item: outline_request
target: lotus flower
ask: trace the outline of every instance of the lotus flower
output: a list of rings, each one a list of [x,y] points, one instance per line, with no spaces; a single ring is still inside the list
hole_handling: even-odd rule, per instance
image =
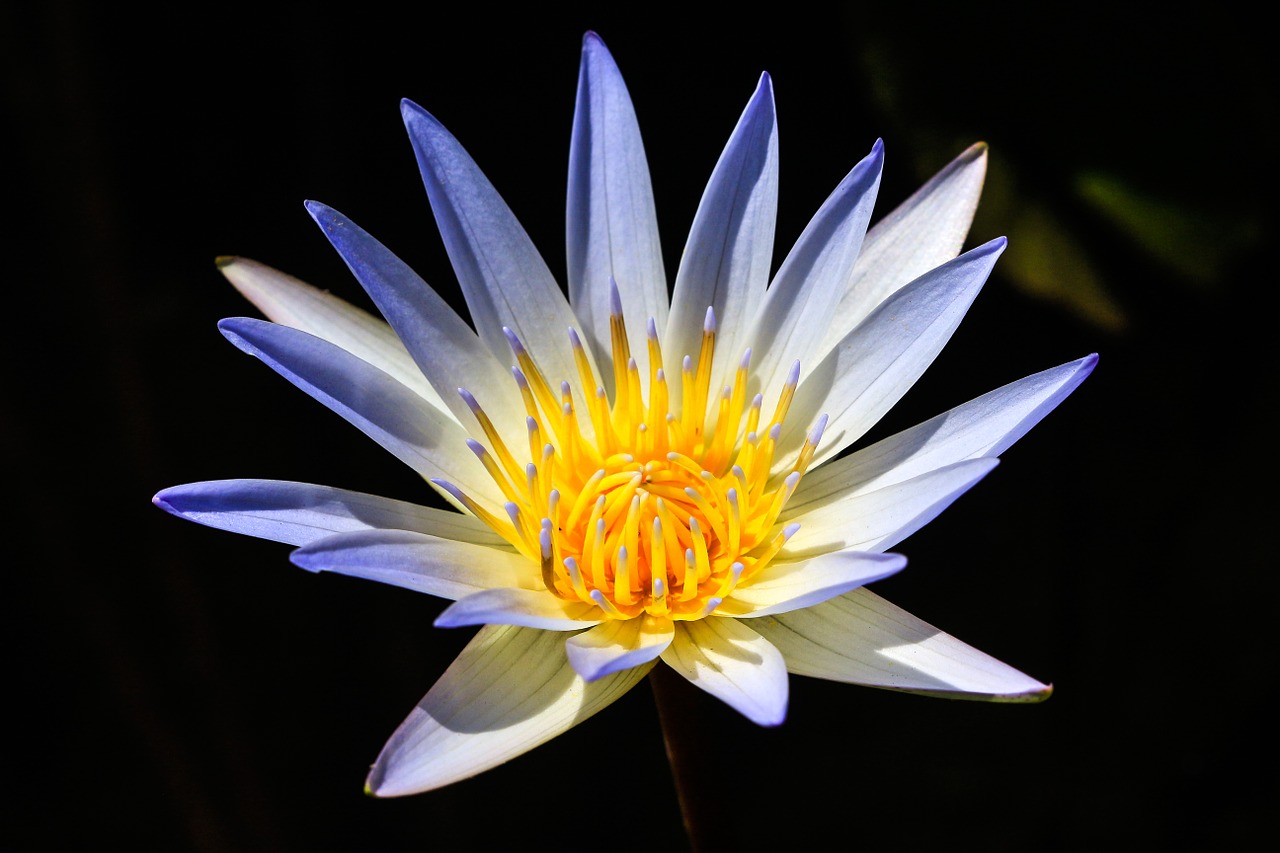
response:
[[[710,177],[669,290],[644,149],[629,95],[607,47],[591,32],[584,39],[568,172],[567,297],[499,194],[453,136],[422,108],[405,100],[402,112],[440,232],[470,314],[471,326],[394,254],[338,211],[314,202],[307,208],[386,319],[376,318],[328,293],[246,258],[222,258],[222,273],[273,322],[238,317],[219,324],[226,338],[352,423],[425,478],[447,509],[315,485],[263,480],[208,481],[163,490],[154,501],[169,512],[214,527],[292,544],[297,566],[376,580],[450,600],[437,626],[480,626],[476,635],[393,735],[367,777],[368,792],[390,797],[433,789],[490,769],[547,741],[605,708],[662,664],[764,727],[784,721],[789,673],[927,695],[1005,701],[1039,701],[1051,688],[941,632],[864,588],[904,568],[905,557],[887,552],[991,471],[1002,453],[1077,387],[1095,366],[1094,355],[1028,376],[891,437],[847,453],[924,372],[957,327],[1006,245],[1000,238],[960,254],[985,173],[986,147],[975,144],[868,231],[884,154],[879,140],[827,198],[771,278],[779,154],[771,80],[763,74]]]

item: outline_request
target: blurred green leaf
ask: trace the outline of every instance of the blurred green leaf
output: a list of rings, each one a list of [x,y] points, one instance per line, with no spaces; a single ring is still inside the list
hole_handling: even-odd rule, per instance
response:
[[[998,158],[993,156],[975,222],[975,231],[980,234],[1003,234],[1009,238],[1009,246],[998,267],[1002,275],[1026,294],[1056,303],[1086,321],[1114,333],[1127,327],[1128,318],[1072,229],[1050,205],[1021,191],[1016,174]]]
[[[1154,260],[1199,285],[1212,286],[1222,279],[1227,264],[1242,251],[1255,243],[1262,232],[1259,224],[1246,218],[1226,216],[1154,198],[1141,192],[1117,176],[1098,173],[1085,173],[1078,178],[1076,189],[1082,199]]]

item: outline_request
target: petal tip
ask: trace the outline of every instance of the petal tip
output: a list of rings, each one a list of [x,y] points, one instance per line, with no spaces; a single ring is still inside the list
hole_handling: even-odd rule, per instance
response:
[[[182,516],[181,511],[169,500],[173,489],[164,489],[154,495],[151,499],[152,504],[158,508],[176,516]]]
[[[753,718],[753,721],[763,728],[778,728],[786,721],[787,711],[787,707],[785,703],[780,708],[772,710],[767,713],[763,713]]]
[[[1030,692],[1026,697],[1026,701],[1033,703],[1038,703],[1043,702],[1050,698],[1054,691],[1054,685],[1050,683],[1035,691]]]
[[[990,702],[1004,704],[1039,704],[1050,698],[1054,691],[1054,686],[1050,684],[1039,684],[1035,687],[1013,693],[990,695]]]
[[[324,569],[316,563],[314,552],[308,550],[304,547],[296,549],[289,554],[289,559],[292,564],[307,571],[318,574]]]

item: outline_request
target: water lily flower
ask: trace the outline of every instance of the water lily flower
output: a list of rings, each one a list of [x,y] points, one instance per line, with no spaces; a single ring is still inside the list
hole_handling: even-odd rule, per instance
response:
[[[567,211],[567,296],[499,194],[456,140],[429,112],[406,100],[401,109],[434,214],[470,315],[471,324],[387,248],[338,211],[316,202],[306,207],[386,320],[248,258],[221,258],[222,273],[272,321],[234,317],[219,324],[225,337],[353,424],[421,475],[450,508],[425,506],[324,486],[265,480],[206,481],[163,490],[154,501],[169,512],[211,526],[297,546],[290,559],[301,568],[372,579],[450,600],[435,624],[480,628],[387,743],[367,779],[370,794],[392,796],[431,790],[492,768],[592,717],[662,664],[764,727],[784,721],[789,673],[925,695],[1035,702],[1051,688],[910,615],[865,587],[906,565],[891,549],[990,472],[1001,454],[1078,386],[1095,366],[1095,355],[1030,375],[869,446],[853,447],[931,364],[959,324],[1006,245],[1002,238],[961,253],[985,173],[986,147],[974,144],[868,231],[884,158],[877,140],[822,205],[771,277],[778,174],[777,132],[771,79],[762,75],[709,179],[670,289],[664,267],[645,152],[624,80],[601,39],[584,38],[571,143]]]

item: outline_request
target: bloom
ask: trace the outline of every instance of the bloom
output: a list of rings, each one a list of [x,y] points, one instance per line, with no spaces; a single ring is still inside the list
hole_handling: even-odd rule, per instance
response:
[[[999,455],[1081,383],[1097,361],[1093,355],[1019,380],[873,445],[845,454],[912,385],[949,339],[1005,247],[999,239],[960,254],[984,175],[986,147],[972,146],[868,232],[884,158],[879,140],[828,197],[771,278],[778,156],[771,80],[763,74],[709,180],[669,295],[644,151],[626,86],[604,44],[592,33],[584,39],[570,157],[567,223],[567,298],[503,200],[451,134],[408,100],[401,107],[428,195],[472,321],[468,323],[391,251],[335,210],[312,201],[307,208],[386,320],[247,258],[220,259],[222,271],[270,320],[227,318],[219,326],[230,341],[354,424],[425,478],[453,511],[315,485],[263,480],[208,481],[163,490],[154,501],[174,514],[213,526],[292,544],[297,566],[374,579],[452,600],[437,625],[482,627],[392,737],[369,773],[368,790],[384,797],[430,790],[489,769],[561,733],[616,700],[661,661],[762,726],[783,722],[789,672],[917,693],[1016,701],[1043,698],[1050,688],[907,614],[863,587],[904,567],[905,557],[887,552],[994,468]]]

